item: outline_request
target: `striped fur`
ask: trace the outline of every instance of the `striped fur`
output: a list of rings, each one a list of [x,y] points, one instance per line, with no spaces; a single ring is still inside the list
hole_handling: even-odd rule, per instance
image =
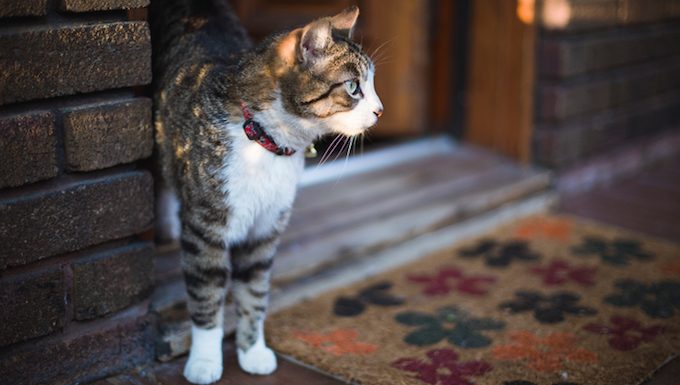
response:
[[[303,163],[304,148],[317,138],[328,133],[358,134],[375,124],[383,109],[373,87],[373,63],[350,38],[359,9],[351,8],[331,18],[322,18],[300,28],[270,37],[254,48],[227,3],[217,0],[160,0],[152,2],[152,21],[155,101],[154,112],[158,158],[162,177],[159,189],[158,235],[162,238],[179,239],[182,249],[182,266],[189,299],[188,306],[193,324],[193,343],[184,375],[193,383],[211,383],[221,376],[221,352],[211,340],[221,330],[226,287],[230,284],[238,316],[236,338],[241,367],[252,374],[268,374],[276,368],[275,356],[265,345],[262,327],[266,312],[273,256],[281,234],[287,225]],[[240,108],[242,102],[247,104],[255,118],[280,145],[299,150],[289,157],[277,156],[248,140],[242,129],[244,120]],[[355,80],[362,91],[350,96],[346,82]]]

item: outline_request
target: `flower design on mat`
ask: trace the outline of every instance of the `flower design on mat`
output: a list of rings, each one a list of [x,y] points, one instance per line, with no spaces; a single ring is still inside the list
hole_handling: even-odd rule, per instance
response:
[[[453,267],[445,267],[440,269],[435,275],[417,274],[408,274],[407,279],[412,282],[424,284],[423,293],[429,296],[434,296],[447,294],[454,290],[467,294],[474,295],[483,295],[487,293],[488,289],[488,285],[496,281],[495,277],[487,275],[472,275],[466,276],[460,269]]]
[[[356,297],[347,297],[341,296],[336,299],[333,310],[335,315],[339,316],[348,317],[356,316],[364,312],[367,303],[380,306],[398,306],[405,302],[403,298],[397,297],[392,295],[387,291],[392,287],[392,283],[388,282],[381,282],[370,286],[360,291]]]
[[[653,259],[653,254],[643,250],[641,243],[635,240],[623,239],[616,239],[609,241],[603,238],[594,236],[585,236],[581,244],[571,248],[572,253],[581,256],[597,255],[604,262],[613,265],[621,266],[628,265],[633,258],[642,261]]]
[[[550,238],[561,241],[568,241],[571,234],[573,224],[570,220],[562,218],[536,217],[525,221],[518,226],[515,231],[515,235],[520,238],[529,239],[540,237]]]
[[[586,363],[596,363],[598,359],[597,355],[593,352],[576,345],[576,337],[572,333],[554,332],[542,337],[527,331],[515,331],[510,334],[511,343],[503,345],[497,345],[492,348],[492,354],[497,360],[516,361],[521,361],[534,370],[540,372],[556,372],[562,370],[565,362]]]
[[[395,361],[390,366],[405,371],[415,373],[414,377],[427,384],[436,385],[473,385],[474,383],[467,377],[479,376],[483,375],[492,370],[492,366],[485,361],[475,360],[460,362],[458,354],[454,350],[448,349],[437,349],[426,352],[427,360],[416,358],[402,358]]]
[[[535,319],[542,323],[547,323],[549,324],[562,322],[565,318],[565,314],[572,314],[582,316],[587,316],[597,314],[596,310],[592,308],[578,305],[580,299],[579,295],[569,292],[561,292],[550,295],[544,295],[536,291],[520,291],[515,292],[516,299],[512,301],[507,301],[500,304],[500,308],[508,310],[513,314],[528,311],[533,311]]]
[[[485,260],[485,264],[492,267],[506,267],[516,260],[527,261],[533,261],[539,259],[540,255],[530,250],[527,241],[513,240],[501,242],[491,239],[482,239],[474,246],[459,250],[459,256],[467,258],[472,258],[481,257]]]
[[[612,348],[623,351],[627,351],[635,349],[643,342],[649,342],[653,340],[664,331],[663,325],[652,325],[645,327],[638,321],[632,318],[620,316],[611,316],[609,325],[590,323],[584,326],[583,329],[593,333],[609,336],[609,344]]]
[[[680,281],[674,280],[666,280],[648,284],[630,279],[616,281],[615,286],[619,292],[605,297],[604,302],[617,307],[639,307],[649,316],[655,318],[669,318],[673,316],[676,311],[680,311]]]
[[[368,343],[357,341],[358,337],[358,332],[351,329],[343,329],[339,328],[326,333],[319,333],[297,332],[293,333],[294,337],[304,342],[328,353],[338,356],[349,354],[362,355],[366,355],[372,353],[377,350],[378,346]]]
[[[477,348],[487,346],[491,343],[491,339],[480,333],[485,330],[498,330],[504,328],[504,323],[490,318],[474,318],[467,312],[455,306],[448,306],[440,309],[433,314],[409,311],[400,313],[395,316],[395,320],[402,324],[410,326],[418,326],[418,329],[404,337],[403,341],[411,345],[422,346],[432,345],[446,339],[452,344],[464,348]]]
[[[533,382],[521,380],[516,380],[514,381],[506,381],[502,384],[505,385],[539,385]],[[553,385],[579,385],[579,384],[571,382],[560,382],[556,383],[551,384]]]
[[[585,266],[570,266],[568,262],[563,260],[555,260],[546,266],[536,266],[531,268],[530,271],[534,274],[542,276],[544,284],[553,286],[562,285],[569,282],[573,282],[585,286],[590,286],[596,283],[594,279],[596,272],[596,268]]]

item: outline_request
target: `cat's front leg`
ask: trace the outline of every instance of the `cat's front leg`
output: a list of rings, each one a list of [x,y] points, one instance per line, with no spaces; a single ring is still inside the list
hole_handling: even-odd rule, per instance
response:
[[[266,315],[270,285],[270,280],[273,257],[278,241],[278,236],[245,243],[232,248],[233,280],[232,292],[235,302],[238,319],[236,331],[237,354],[240,367],[245,371],[252,374],[266,375],[272,373],[277,367],[276,357],[273,351],[266,346],[264,334],[264,322]]]
[[[189,357],[185,366],[183,374],[188,381],[195,384],[207,384],[215,382],[221,378],[223,369],[222,341],[223,337],[223,310],[226,288],[230,273],[229,259],[223,242],[214,232],[210,231],[211,226],[196,220],[192,223],[189,218],[183,225],[181,241],[182,251],[182,265],[188,297],[188,308],[192,322],[192,339]]]

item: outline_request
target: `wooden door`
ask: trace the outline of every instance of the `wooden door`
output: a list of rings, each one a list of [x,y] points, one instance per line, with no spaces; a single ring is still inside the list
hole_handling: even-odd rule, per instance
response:
[[[533,113],[535,38],[536,29],[533,18],[534,0],[487,0],[479,1],[471,0],[470,46],[468,69],[466,125],[465,140],[486,147],[524,162],[528,162],[530,158]]]

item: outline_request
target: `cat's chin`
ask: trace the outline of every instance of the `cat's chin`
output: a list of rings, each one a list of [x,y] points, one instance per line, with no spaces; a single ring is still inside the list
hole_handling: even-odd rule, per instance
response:
[[[352,137],[357,136],[367,131],[370,127],[364,128],[350,128],[342,127],[344,128],[336,129],[332,130],[332,132],[336,134],[340,134],[347,137]]]

